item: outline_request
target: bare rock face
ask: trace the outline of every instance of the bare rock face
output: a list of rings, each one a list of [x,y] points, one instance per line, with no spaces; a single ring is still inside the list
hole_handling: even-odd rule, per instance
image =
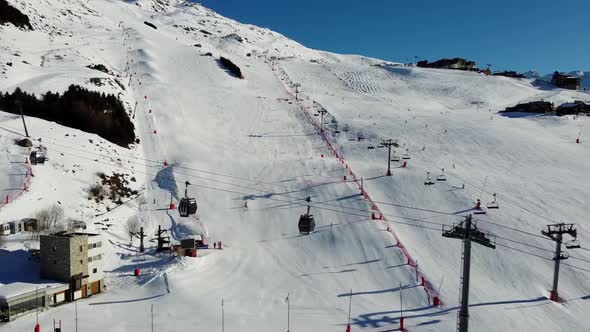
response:
[[[28,16],[24,14],[16,8],[12,6],[5,0],[0,0],[0,24],[10,23],[20,28],[31,30],[33,30],[29,20]]]

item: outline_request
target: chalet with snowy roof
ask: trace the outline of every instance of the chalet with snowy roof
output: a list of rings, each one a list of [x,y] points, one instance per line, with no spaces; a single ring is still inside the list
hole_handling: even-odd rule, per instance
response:
[[[554,110],[554,104],[550,102],[544,101],[532,101],[530,102],[518,104],[512,107],[507,107],[504,112],[516,112],[535,113],[539,113],[543,114],[552,113]]]
[[[583,113],[588,114],[590,114],[590,102],[580,101],[575,101],[571,103],[565,103],[559,106],[556,111],[557,115],[561,115],[559,116],[566,115],[571,114],[571,115]]]
[[[461,58],[455,58],[453,59],[444,59],[438,60],[434,62],[429,62],[425,60],[417,62],[417,67],[428,68],[448,69],[463,70],[468,70],[470,71],[475,69],[476,63],[473,61],[469,61],[465,59]]]
[[[552,78],[551,83],[556,86],[565,89],[576,90],[580,90],[581,85],[581,81],[579,77],[569,75],[555,71]]]

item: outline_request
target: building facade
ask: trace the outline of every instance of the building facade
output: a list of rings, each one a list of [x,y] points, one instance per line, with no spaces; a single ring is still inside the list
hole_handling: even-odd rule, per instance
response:
[[[558,87],[565,89],[576,90],[580,90],[581,84],[581,80],[579,77],[566,75],[567,74],[560,73],[556,71],[553,75],[551,83]]]
[[[71,301],[102,292],[105,288],[102,267],[102,236],[95,234],[64,232],[61,232],[49,235],[42,235],[40,241],[40,249],[41,277],[45,279],[59,280],[70,284],[69,292],[66,293],[66,300]]]

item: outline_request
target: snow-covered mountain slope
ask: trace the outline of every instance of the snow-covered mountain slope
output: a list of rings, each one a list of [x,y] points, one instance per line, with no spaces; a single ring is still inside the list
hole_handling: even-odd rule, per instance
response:
[[[0,79],[0,92],[13,91],[17,86],[28,92],[64,91],[71,83],[118,95],[127,103],[141,143],[128,150],[113,145],[98,137],[38,119],[28,119],[31,133],[49,149],[49,163],[36,167],[30,190],[0,211],[0,218],[10,220],[31,216],[36,210],[60,201],[69,217],[81,216],[91,226],[106,219],[114,226],[97,229],[107,237],[105,268],[108,292],[78,303],[79,327],[86,331],[144,331],[150,324],[150,304],[154,304],[154,330],[193,329],[218,330],[222,298],[225,304],[225,324],[228,330],[273,331],[286,328],[287,308],[284,299],[289,293],[292,331],[344,331],[351,288],[353,330],[380,331],[398,329],[401,287],[406,327],[413,331],[451,331],[455,327],[460,269],[460,241],[441,237],[442,226],[460,222],[479,198],[486,204],[496,192],[501,208],[476,217],[479,227],[497,234],[497,250],[473,246],[470,325],[476,331],[545,331],[590,329],[584,314],[588,309],[590,254],[586,249],[574,251],[561,272],[560,287],[563,305],[546,300],[551,283],[553,243],[539,236],[544,225],[558,221],[578,223],[581,244],[590,241],[584,202],[590,191],[590,182],[585,176],[590,157],[584,126],[585,118],[523,117],[510,119],[495,112],[521,101],[545,99],[557,103],[590,98],[582,92],[537,89],[530,81],[452,71],[404,67],[369,58],[311,50],[275,32],[227,19],[200,5],[165,0],[107,1],[44,0],[35,6],[9,0],[30,17],[34,32],[24,32],[10,26],[0,26],[0,63],[13,62]],[[125,220],[136,213],[145,220],[146,233],[152,234],[159,225],[169,229],[176,242],[192,229],[201,230],[209,242],[222,241],[225,250],[201,250],[197,259],[137,252],[137,241],[129,248]],[[107,213],[106,206],[88,200],[88,188],[96,181],[95,172],[121,172],[136,178],[139,197]],[[183,195],[184,181],[190,181],[189,194],[198,199],[198,217],[180,218],[176,210],[166,210],[171,198]],[[409,149],[408,167],[393,161],[393,177],[385,177],[386,149],[367,149],[388,138],[399,139],[398,156]],[[9,115],[0,125],[3,145],[19,160],[26,155],[8,143],[21,136],[19,119]],[[308,195],[317,224],[316,233],[300,237],[296,224],[300,214],[305,212]],[[54,318],[71,323],[74,306],[64,305],[39,314],[40,323],[47,327]],[[326,137],[342,160],[336,158],[312,122],[321,108],[326,109]],[[228,75],[216,59],[227,56],[242,69],[244,81]],[[31,327],[30,319],[22,318],[0,327],[0,331],[25,330]],[[443,167],[449,181],[423,186],[427,170],[437,176]],[[425,274],[429,294],[416,278],[416,268],[407,264],[405,249],[418,264],[418,271]],[[376,206],[361,196],[349,170],[359,177]],[[5,163],[0,163],[5,183],[16,182]],[[109,74],[85,68],[98,62],[108,67]],[[296,102],[284,89],[293,93],[298,82],[302,103]],[[25,244],[11,240],[3,256]],[[430,306],[436,293],[444,303],[440,308]],[[98,88],[89,80],[102,77],[108,83]],[[370,220],[377,207],[387,220]],[[145,272],[139,279],[131,275],[138,266]],[[16,277],[8,278],[0,275],[0,285]],[[582,144],[573,143],[581,131]],[[400,246],[388,229],[400,238]]]

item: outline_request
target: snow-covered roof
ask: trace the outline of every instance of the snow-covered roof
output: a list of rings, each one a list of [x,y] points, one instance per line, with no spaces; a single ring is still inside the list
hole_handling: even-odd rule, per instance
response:
[[[20,296],[35,292],[44,292],[51,289],[58,288],[65,286],[67,289],[68,284],[64,283],[60,283],[51,281],[46,283],[32,283],[16,282],[0,286],[0,302],[6,302],[11,299]]]

